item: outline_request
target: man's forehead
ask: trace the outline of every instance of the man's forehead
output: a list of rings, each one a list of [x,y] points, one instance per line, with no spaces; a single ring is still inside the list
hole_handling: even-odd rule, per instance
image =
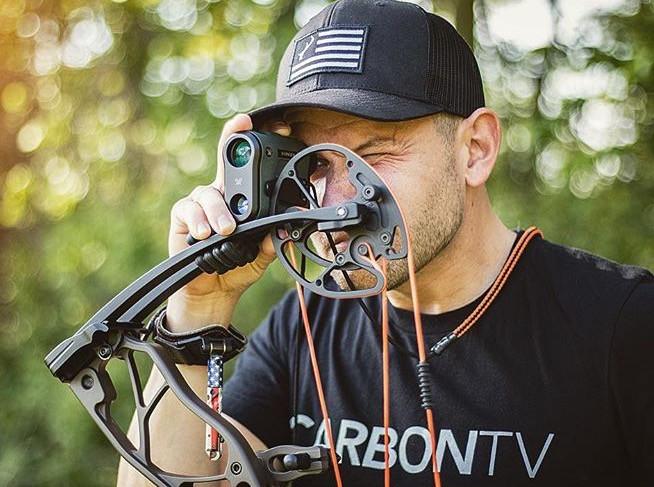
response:
[[[380,122],[329,110],[305,107],[298,108],[294,107],[285,111],[284,120],[291,126],[291,135],[298,138],[308,145],[324,142],[331,142],[343,145],[356,152],[374,147],[388,146],[400,143],[411,136],[411,122]]]
[[[313,126],[322,130],[334,130],[344,128],[351,130],[359,128],[363,130],[373,130],[377,132],[395,132],[399,127],[398,122],[380,122],[330,110],[318,108],[304,107],[294,107],[286,110],[283,117],[286,122],[290,124],[293,129],[300,128],[309,128]]]

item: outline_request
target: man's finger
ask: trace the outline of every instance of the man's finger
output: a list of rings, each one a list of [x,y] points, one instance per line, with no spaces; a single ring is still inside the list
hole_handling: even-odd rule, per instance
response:
[[[190,198],[199,204],[204,211],[205,215],[214,231],[222,235],[228,235],[232,233],[236,227],[236,223],[223,198],[222,194],[213,186],[204,186],[196,188],[191,194]]]
[[[174,234],[190,233],[196,240],[201,240],[208,237],[211,232],[211,227],[208,221],[205,213],[200,205],[196,202],[187,197],[180,200],[174,205],[171,214],[171,220],[173,224]]]
[[[260,130],[268,132],[273,132],[283,136],[291,136],[291,126],[285,121],[281,119],[272,118],[264,121],[256,128]]]
[[[270,131],[277,133],[278,135],[285,136],[290,136],[291,134],[291,129],[290,125],[285,122],[281,121],[282,122],[277,122],[271,125]]]

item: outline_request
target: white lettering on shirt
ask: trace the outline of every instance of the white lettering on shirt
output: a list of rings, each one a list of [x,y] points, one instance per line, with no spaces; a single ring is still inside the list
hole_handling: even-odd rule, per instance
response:
[[[521,432],[482,430],[469,430],[464,454],[451,429],[440,429],[437,441],[437,460],[440,471],[448,451],[460,475],[472,475],[475,456],[479,457],[487,454],[489,458],[487,476],[494,476],[497,457],[508,450],[506,445],[498,452],[499,438],[515,436],[517,444],[527,475],[532,479],[537,476],[554,438],[555,433],[548,433],[533,466]],[[337,452],[345,462],[349,461],[352,466],[384,470],[384,427],[373,425],[372,430],[364,423],[351,419],[342,419],[338,424],[338,429],[333,428]],[[415,425],[409,427],[400,434],[395,428],[389,428],[389,461],[391,468],[397,464],[407,473],[417,474],[431,467],[431,444],[429,432],[425,427]],[[317,425],[314,444],[327,446],[324,420]],[[316,427],[316,422],[307,415],[299,414],[297,422],[302,428],[311,429]],[[479,436],[492,437],[490,452],[481,451],[477,441]],[[409,451],[420,452],[419,458],[409,458]],[[293,418],[289,421],[292,429],[295,425]]]
[[[384,428],[379,426],[374,426],[365,452],[363,464],[364,467],[372,468],[381,470],[385,468],[384,453],[385,449],[384,442]],[[389,463],[390,467],[393,467],[397,460],[397,454],[394,449],[398,439],[398,435],[395,429],[389,427]],[[382,460],[374,460],[374,455],[380,451]]]
[[[542,462],[554,436],[554,433],[549,433],[549,434],[534,466],[532,467],[529,460],[521,433],[516,431],[516,437],[521,454],[528,474],[530,478],[535,478],[537,473],[540,468]]]
[[[347,449],[351,465],[358,466],[361,464],[356,447],[364,443],[368,437],[368,430],[365,424],[355,420],[343,419],[340,424],[338,435],[336,442],[336,451],[344,460],[344,450]],[[354,436],[347,436],[350,431],[354,432]]]
[[[491,448],[488,475],[493,476],[494,474],[497,449],[498,438],[501,436],[509,437],[513,436],[513,432],[501,431],[480,431],[479,434],[481,436],[492,436],[493,439]]]

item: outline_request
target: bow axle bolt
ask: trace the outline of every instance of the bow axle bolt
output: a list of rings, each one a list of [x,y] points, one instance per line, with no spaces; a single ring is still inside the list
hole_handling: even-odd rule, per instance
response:
[[[348,213],[348,209],[343,206],[341,206],[337,208],[336,211],[337,216],[342,217],[346,217]]]
[[[362,194],[365,200],[370,201],[378,200],[379,194],[377,190],[374,186],[370,185],[365,185],[362,190]]]
[[[82,386],[85,390],[90,390],[94,385],[94,381],[93,377],[87,374],[82,377],[82,378],[81,382]]]
[[[233,462],[230,466],[230,468],[231,472],[235,475],[239,475],[242,471],[242,465],[238,462]]]
[[[301,236],[301,234],[300,230],[296,229],[295,229],[291,231],[291,238],[295,241],[299,240]]]
[[[380,235],[380,239],[383,244],[387,244],[390,243],[391,239],[391,235],[387,232],[385,232]]]
[[[104,344],[99,347],[97,354],[102,360],[108,360],[111,356],[113,352],[112,347],[108,344]]]

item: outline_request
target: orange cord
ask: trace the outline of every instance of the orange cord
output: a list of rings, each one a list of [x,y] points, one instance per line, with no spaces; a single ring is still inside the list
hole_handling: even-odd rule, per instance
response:
[[[361,257],[368,262],[383,276],[382,301],[382,371],[383,393],[383,413],[384,435],[384,483],[385,487],[390,487],[390,438],[389,434],[390,424],[390,366],[389,343],[388,337],[389,333],[388,303],[387,292],[387,279],[386,275],[387,263],[385,259],[381,258],[381,265],[374,260],[374,254],[371,246],[367,242],[363,244],[368,248],[369,258],[362,256]]]
[[[407,221],[401,208],[398,202],[397,206],[401,219],[406,230],[407,264],[414,317],[414,321],[419,362],[427,362],[427,357],[420,309],[415,272],[415,266],[410,236],[408,229]],[[426,421],[430,437],[432,464],[432,470],[435,487],[442,487],[438,465],[436,446],[436,427],[432,408],[425,408]],[[391,189],[387,186],[389,192],[397,204],[398,201]]]
[[[384,276],[384,285],[382,293],[382,368],[383,390],[383,411],[384,433],[384,456],[385,460],[384,479],[384,483],[385,487],[390,487],[390,439],[389,435],[390,421],[390,369],[389,342],[388,338],[389,332],[388,303],[386,281],[386,276],[387,264],[385,259],[382,259],[381,264],[382,272]]]
[[[487,293],[473,312],[452,332],[459,338],[473,326],[483,314],[497,296],[529,243],[535,236],[539,235],[542,237],[542,233],[538,228],[531,226],[523,234],[508,258],[496,279]]]
[[[381,266],[374,260],[374,254],[370,245],[366,243],[370,257],[369,262],[382,274],[384,281],[382,292],[382,359],[384,442],[385,466],[384,479],[385,487],[390,487],[390,447],[389,443],[390,413],[390,372],[388,341],[389,324],[386,279],[386,262],[383,258]],[[476,308],[453,332],[458,339],[475,324],[498,295],[531,239],[538,235],[542,236],[542,232],[537,227],[529,227],[523,234],[504,265],[490,289]],[[327,436],[330,447],[330,454],[338,487],[343,487],[325,398],[305,301],[301,284],[297,280],[295,284],[298,294],[303,322],[311,359],[312,367]],[[419,362],[426,363],[427,357],[417,289],[414,260],[410,236],[402,208],[397,207],[406,230],[407,264],[411,294]],[[426,420],[430,438],[434,487],[442,487],[436,451],[436,427],[432,408],[425,408]],[[290,256],[293,267],[297,269],[293,245],[291,244]],[[396,202],[397,200],[391,190],[387,188]]]
[[[302,286],[296,281],[295,283],[300,305],[305,334],[310,354],[311,363],[318,396],[328,442],[329,444],[329,451],[336,481],[337,487],[343,487],[340,471],[331,425],[319,368],[306,305]],[[296,259],[294,253],[294,247],[292,243],[290,244],[290,255],[293,267],[297,269]]]
[[[418,296],[413,255],[409,234],[407,228],[407,262],[414,315],[414,320],[418,353],[420,362],[426,362],[427,358]],[[432,459],[432,469],[435,487],[441,487],[441,482],[436,451],[436,428],[432,409],[428,407],[425,411],[428,430],[430,435]],[[406,222],[402,213],[400,208],[403,221]]]

